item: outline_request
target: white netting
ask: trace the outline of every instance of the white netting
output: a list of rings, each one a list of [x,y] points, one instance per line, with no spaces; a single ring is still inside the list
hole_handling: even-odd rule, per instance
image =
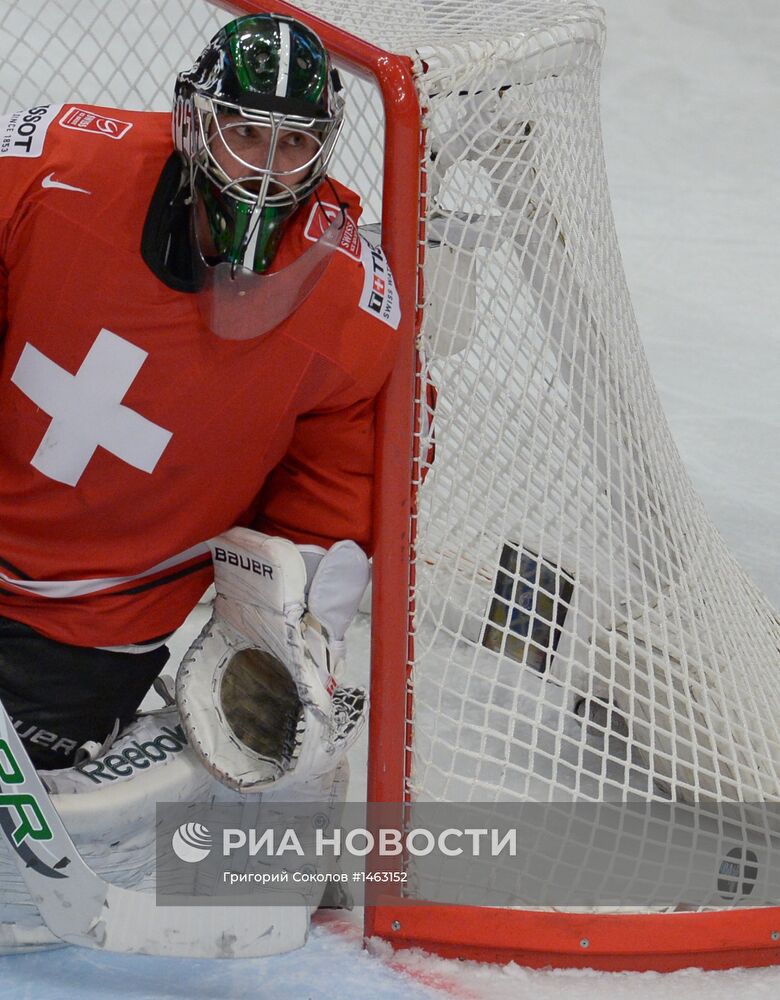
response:
[[[427,247],[421,403],[426,406],[425,380],[435,385],[439,399],[422,422],[417,503],[409,795],[414,801],[603,800],[635,795],[648,799],[762,801],[780,794],[780,702],[771,678],[779,665],[780,628],[772,610],[728,553],[690,485],[665,422],[642,349],[623,273],[609,202],[598,114],[598,82],[605,27],[600,9],[586,2],[461,3],[457,0],[381,5],[314,0],[305,9],[413,60],[427,132]]]
[[[230,17],[205,0],[137,0],[133,2],[108,3],[103,0],[4,0],[0,5],[0,20],[2,24],[2,61],[0,65],[0,114],[37,103],[74,101],[135,109],[164,110],[171,107],[175,71],[192,63],[208,38]]]
[[[690,485],[664,420],[641,347],[622,269],[608,198],[598,115],[598,78],[604,34],[603,13],[587,0],[308,0],[306,10],[413,60],[427,132],[428,217],[421,403],[430,409],[425,379],[436,385],[435,460],[429,464],[429,430],[420,431],[417,492],[415,621],[409,791],[413,798],[448,801],[606,799],[633,793],[650,799],[776,800],[780,791],[780,698],[775,684],[780,628],[771,609],[727,552]],[[42,2],[0,0],[4,32],[0,101],[5,107],[72,98],[116,105],[167,107],[175,70],[196,56],[203,40],[229,16],[206,3],[181,0]],[[383,112],[372,86],[346,73],[348,119],[334,173],[359,191],[367,205],[365,221],[378,222],[382,200]]]

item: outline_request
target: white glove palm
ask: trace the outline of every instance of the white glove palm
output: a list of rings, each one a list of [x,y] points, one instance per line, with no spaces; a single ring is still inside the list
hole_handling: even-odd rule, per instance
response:
[[[217,595],[213,617],[184,658],[177,677],[177,698],[188,737],[210,771],[231,787],[248,792],[324,774],[334,768],[359,735],[366,721],[367,697],[363,689],[338,686],[334,669],[344,659],[344,634],[370,578],[366,556],[353,541],[338,542],[327,552],[308,546],[301,551],[291,542],[237,527],[210,542],[214,563]]]

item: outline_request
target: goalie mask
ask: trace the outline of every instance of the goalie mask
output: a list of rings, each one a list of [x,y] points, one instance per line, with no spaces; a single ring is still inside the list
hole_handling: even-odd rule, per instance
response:
[[[192,226],[200,273],[206,322],[217,335],[237,340],[257,336],[290,315],[307,296],[324,272],[345,220],[342,213],[325,228],[325,236],[290,267],[271,273],[288,220],[323,180],[342,126],[344,104],[329,56],[316,35],[295,19],[272,15],[248,15],[230,22],[216,34],[191,70],[178,74],[175,91],[174,142],[189,172]],[[260,326],[245,326],[243,316],[264,317]]]

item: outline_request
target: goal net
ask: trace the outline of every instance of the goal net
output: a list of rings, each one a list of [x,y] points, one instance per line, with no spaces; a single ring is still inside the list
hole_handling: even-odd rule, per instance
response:
[[[780,960],[780,927],[768,871],[778,824],[769,807],[780,794],[780,699],[776,682],[780,627],[772,609],[728,552],[691,486],[664,418],[641,345],[622,269],[608,195],[599,122],[599,73],[605,33],[603,12],[589,0],[309,0],[301,5],[338,59],[346,91],[347,121],[332,173],[362,194],[365,231],[383,241],[401,290],[405,351],[383,399],[378,445],[369,795],[387,802],[570,806],[570,823],[598,803],[637,803],[638,841],[620,841],[611,856],[629,867],[652,842],[668,848],[670,825],[654,835],[651,820],[670,804],[705,806],[716,834],[707,893],[696,895],[676,861],[654,870],[668,891],[639,900],[635,886],[606,898],[593,888],[590,906],[564,892],[572,874],[550,873],[560,897],[513,889],[499,911],[495,892],[480,906],[448,909],[462,898],[437,897],[430,870],[407,858],[407,887],[369,911],[368,929],[399,944],[422,943],[450,954],[517,955],[527,962],[637,967],[707,964]],[[231,14],[263,9],[294,12],[287,4],[169,0],[0,0],[3,23],[0,111],[63,99],[159,110],[169,107],[173,76]],[[727,913],[734,902],[764,906]],[[686,919],[684,947],[673,923]]]

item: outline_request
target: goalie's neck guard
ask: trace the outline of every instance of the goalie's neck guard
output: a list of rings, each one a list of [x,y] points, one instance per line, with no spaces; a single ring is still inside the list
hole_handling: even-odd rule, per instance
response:
[[[299,257],[283,269],[262,275],[231,262],[208,260],[199,246],[195,221],[200,206],[197,201],[193,208],[192,245],[196,248],[195,265],[198,309],[203,321],[217,337],[228,340],[247,340],[262,336],[278,326],[294,314],[312,293],[323,277],[341,238],[347,217],[344,208],[334,217],[321,237]]]

